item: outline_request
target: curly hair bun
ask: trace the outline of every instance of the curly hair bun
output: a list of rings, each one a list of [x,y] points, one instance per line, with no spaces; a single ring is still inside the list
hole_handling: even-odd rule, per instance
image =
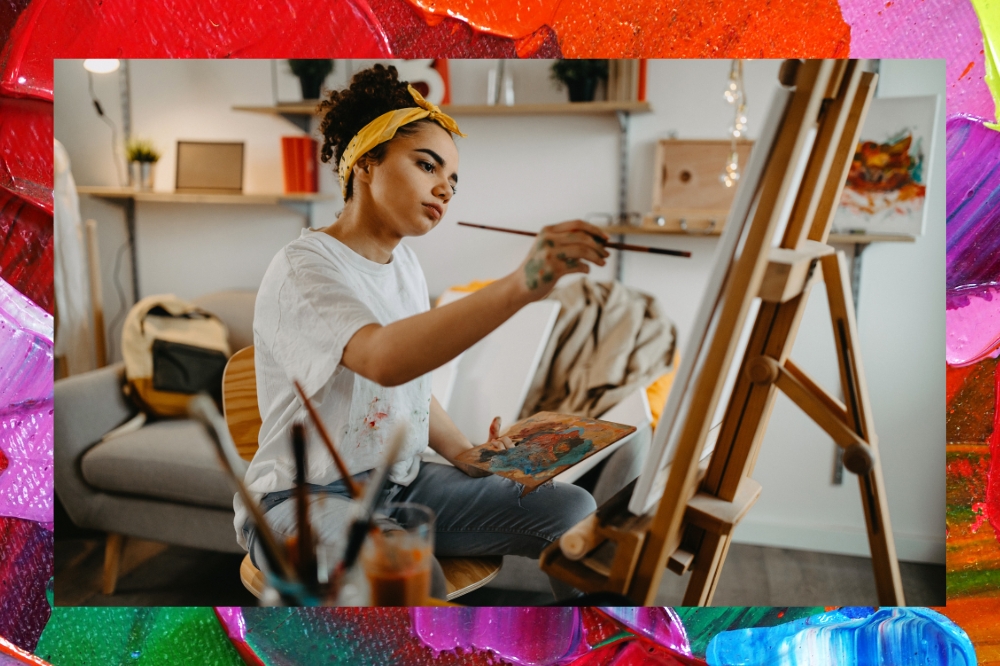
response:
[[[414,106],[414,101],[407,88],[408,82],[400,81],[396,67],[377,64],[370,68],[356,73],[353,77],[348,88],[329,92],[328,97],[319,104],[318,111],[324,115],[319,128],[324,137],[321,155],[322,162],[337,164],[353,137],[372,120],[388,112]],[[383,150],[374,149],[368,153],[379,159]],[[348,199],[351,194],[351,178],[348,184]]]

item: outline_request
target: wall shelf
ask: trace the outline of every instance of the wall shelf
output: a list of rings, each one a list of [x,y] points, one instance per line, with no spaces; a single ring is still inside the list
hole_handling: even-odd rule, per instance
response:
[[[598,101],[592,102],[533,104],[524,104],[508,106],[500,105],[443,105],[442,110],[451,115],[488,115],[492,116],[541,115],[611,115],[619,112],[636,113],[651,113],[653,107],[647,102],[617,102]],[[233,110],[284,116],[313,116],[320,100],[266,106],[232,106]]]
[[[276,205],[288,203],[310,203],[335,199],[333,194],[321,193],[278,193],[222,194],[137,191],[125,188],[90,186],[77,186],[78,193],[110,200],[132,200],[138,202],[214,204],[259,205]]]

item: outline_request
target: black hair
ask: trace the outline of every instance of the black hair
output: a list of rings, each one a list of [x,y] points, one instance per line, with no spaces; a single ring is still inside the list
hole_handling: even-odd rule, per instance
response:
[[[390,111],[416,106],[414,100],[407,88],[408,82],[400,81],[395,67],[377,64],[370,68],[356,73],[346,89],[330,92],[325,100],[320,103],[318,111],[324,115],[319,128],[324,137],[320,160],[326,163],[333,163],[335,170],[339,165],[340,159],[353,137],[372,120]],[[387,143],[382,143],[365,153],[365,158],[377,163],[384,159]],[[404,136],[412,134],[420,123],[433,121],[425,119],[404,125],[397,129],[396,134]],[[345,200],[352,197],[353,171],[347,182]]]

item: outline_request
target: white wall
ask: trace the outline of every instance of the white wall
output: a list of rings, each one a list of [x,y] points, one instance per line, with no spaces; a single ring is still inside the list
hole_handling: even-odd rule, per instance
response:
[[[944,101],[931,159],[928,233],[914,244],[874,244],[864,252],[859,324],[897,543],[901,558],[944,562],[944,382],[941,358],[944,342]],[[456,283],[501,276],[517,266],[529,244],[524,238],[456,227],[459,220],[534,229],[548,223],[617,210],[619,129],[614,117],[459,117],[458,122],[469,137],[459,141],[461,184],[446,221],[428,236],[407,241],[420,257],[432,295]],[[179,138],[247,141],[246,192],[281,191],[280,136],[297,131],[280,118],[230,111],[233,104],[270,104],[274,100],[269,61],[131,61],[133,135],[151,138],[165,151],[157,176],[156,189],[172,190],[174,144]],[[300,232],[303,216],[283,208],[146,204],[138,207],[138,261],[143,294],[170,291],[189,298],[222,288],[255,286],[275,251]],[[763,496],[735,534],[742,541],[861,554],[867,553],[857,484],[848,472],[843,486],[830,485],[834,444],[786,400],[780,397],[754,475],[764,486]],[[651,204],[654,141],[673,131],[681,138],[725,138],[733,110],[723,99],[730,61],[650,61],[648,98],[656,112],[631,118],[629,209],[645,212]],[[686,342],[709,270],[717,238],[635,236],[634,242],[692,250],[691,260],[633,254],[625,256],[624,282],[654,294]],[[110,158],[110,132],[90,108],[81,61],[56,61],[55,133],[68,149],[79,185],[116,185]],[[793,355],[797,362],[836,393],[838,380],[822,284],[812,294]],[[943,61],[883,62],[880,95],[913,95],[944,92]],[[117,302],[110,267],[124,237],[121,213],[116,208],[83,198],[84,216],[99,219],[109,320]],[[758,135],[778,70],[778,61],[748,61],[745,66],[751,140]],[[517,102],[558,101],[566,95],[549,82],[546,61],[512,62]],[[484,102],[489,61],[451,62],[452,96],[455,104]],[[109,114],[118,116],[116,77],[95,77],[95,88]],[[279,71],[279,99],[295,99],[295,80]],[[327,83],[340,86],[351,70],[367,64],[341,62]],[[317,209],[317,226],[329,224],[340,205],[339,201]],[[337,192],[332,172],[324,171],[322,190]],[[593,272],[596,279],[612,279],[612,266]],[[120,281],[129,286],[128,261],[124,261]]]

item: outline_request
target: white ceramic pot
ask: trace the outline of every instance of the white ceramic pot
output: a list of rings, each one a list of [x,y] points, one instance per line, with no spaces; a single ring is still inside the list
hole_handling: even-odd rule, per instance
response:
[[[141,191],[152,191],[155,177],[155,162],[142,162],[134,161],[130,163],[130,179],[134,190]]]

